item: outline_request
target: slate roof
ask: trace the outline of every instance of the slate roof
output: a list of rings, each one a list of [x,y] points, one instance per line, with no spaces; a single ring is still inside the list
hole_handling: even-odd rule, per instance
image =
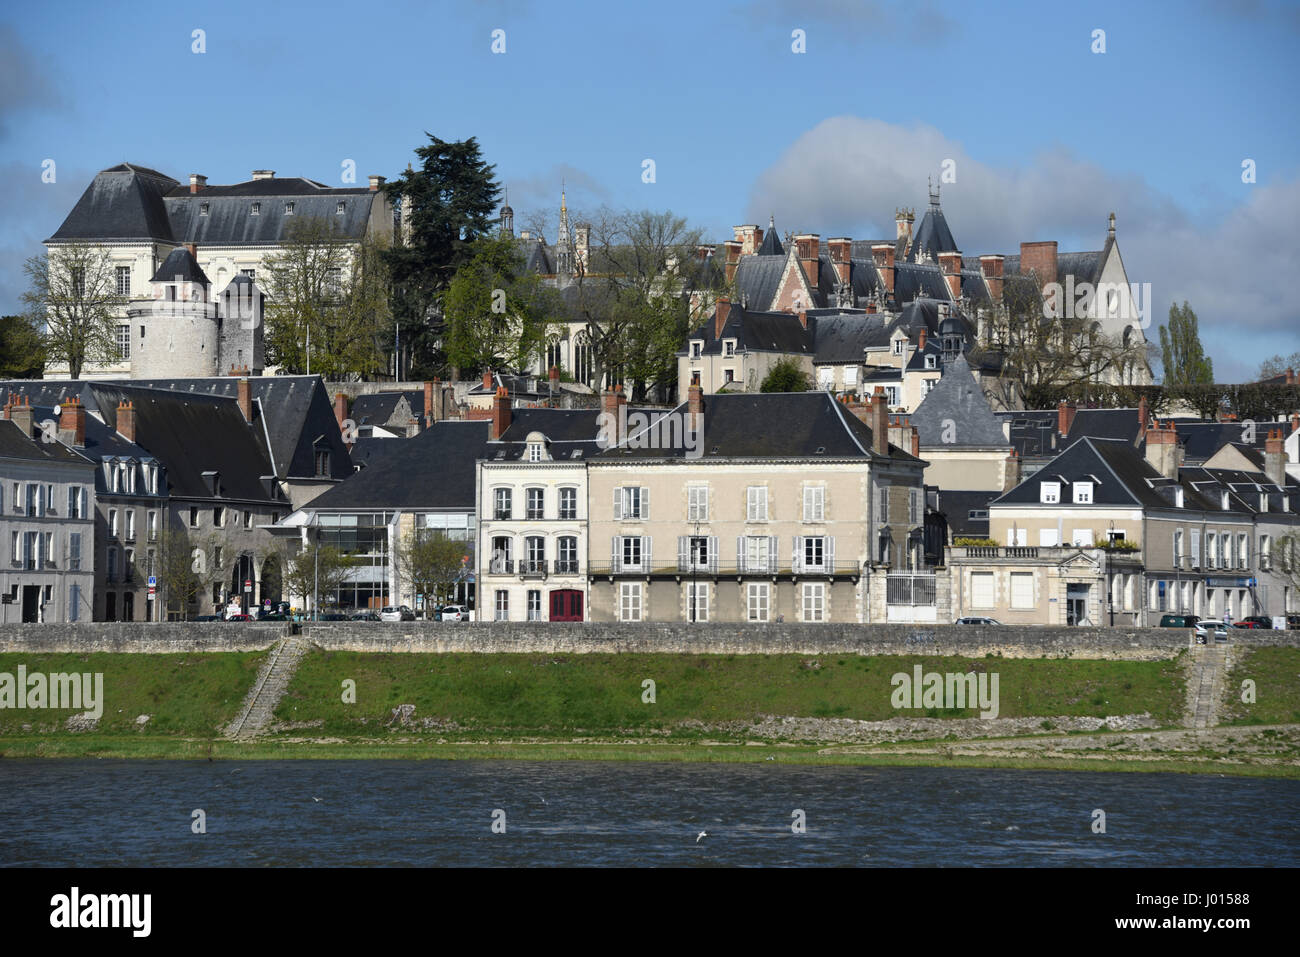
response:
[[[12,420],[0,420],[0,459],[17,459],[29,462],[71,464],[91,466],[90,460],[59,442],[44,442],[27,435]],[[39,429],[39,422],[51,417],[51,410],[33,406],[34,428]]]
[[[337,511],[411,509],[454,509],[475,510],[475,461],[486,456],[490,423],[484,420],[441,420],[413,438],[381,440],[386,449],[368,466],[311,501],[305,509]]]
[[[932,203],[914,233],[912,246],[907,255],[907,261],[915,263],[918,257],[918,251],[923,250],[937,261],[939,252],[954,252],[959,251],[939,204]]]
[[[605,450],[591,460],[596,463],[642,458],[707,462],[727,458],[752,459],[871,459],[872,430],[826,391],[796,393],[728,393],[704,396],[699,458],[689,457],[682,441],[671,442],[669,429],[682,430],[690,415],[685,403],[672,410],[671,418],[661,418],[643,439],[639,449],[627,444]],[[897,461],[921,462],[903,450],[891,444],[888,457]],[[772,427],[774,423],[797,423],[797,427]]]
[[[400,402],[408,397],[408,393],[404,391],[365,394],[357,396],[351,405],[350,416],[359,426],[384,426],[391,422],[399,410]],[[409,423],[402,421],[393,424],[404,429]]]
[[[990,490],[960,490],[938,489],[936,498],[935,509],[943,514],[947,523],[951,540],[961,537],[987,538],[989,534],[989,521],[987,514],[989,503],[1000,496],[1001,492]],[[970,518],[971,511],[984,511],[984,518]]]
[[[922,264],[902,262],[895,265],[895,300],[899,303],[908,303],[920,297],[946,301],[952,301],[951,292],[939,266],[926,263]]]
[[[778,233],[774,225],[774,221],[771,221],[769,227],[765,233],[764,238],[757,252],[758,256],[785,256],[785,250],[779,239]]]
[[[139,461],[158,461],[153,454],[137,444],[130,442],[93,415],[87,414],[85,421],[85,442],[83,447],[71,451],[94,462],[99,462],[106,458],[122,457]],[[110,493],[106,476],[102,469],[95,468],[94,477],[97,497],[120,493]],[[36,422],[48,419],[58,419],[53,406],[33,406]],[[146,496],[147,492],[141,488],[133,497]],[[166,489],[160,489],[160,493],[164,493]]]
[[[205,187],[197,193],[162,173],[130,164],[121,164],[99,172],[49,242],[89,240],[104,241],[156,241],[168,243],[231,246],[276,244],[282,241],[288,226],[304,217],[318,217],[336,226],[341,237],[356,240],[366,233],[373,205],[384,193],[363,187],[334,188],[305,178],[268,178],[230,185]],[[285,202],[293,202],[293,214],[286,213]],[[260,203],[258,215],[251,212],[254,202]],[[336,212],[342,202],[343,213]]]
[[[752,309],[760,311],[768,309],[776,296],[788,257],[783,255],[755,255],[741,256],[735,272],[735,281],[742,303]]]
[[[738,351],[767,352],[798,354],[812,354],[814,347],[813,332],[814,320],[810,318],[807,330],[794,314],[779,312],[752,312],[732,302],[721,336],[714,337],[714,319],[713,314],[689,335],[685,347],[677,351],[676,355],[688,355],[690,340],[704,340],[703,355],[721,354],[723,339],[736,338]]]
[[[958,356],[948,367],[942,376],[911,415],[911,423],[917,430],[921,446],[950,447],[1007,447],[1008,443],[997,418],[993,413],[983,392],[975,380],[964,356]]]
[[[1242,443],[1243,436],[1248,434],[1241,422],[1222,422],[1194,419],[1175,418],[1167,421],[1174,423],[1184,451],[1184,465],[1197,465],[1208,459],[1226,444],[1253,444],[1262,450],[1267,439],[1268,423],[1259,423],[1255,429],[1254,443]]]
[[[162,263],[152,278],[151,282],[184,282],[197,283],[206,287],[210,285],[209,279],[186,247],[182,246],[173,250]]]
[[[887,318],[884,314],[859,314],[830,315],[810,317],[810,326],[814,331],[815,351],[813,363],[818,364],[862,363],[864,359],[864,350],[869,347],[880,347],[888,345]]]

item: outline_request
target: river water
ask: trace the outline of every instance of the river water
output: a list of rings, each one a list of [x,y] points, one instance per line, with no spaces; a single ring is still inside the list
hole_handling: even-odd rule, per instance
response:
[[[664,865],[681,866],[838,865],[875,866],[1211,866],[1300,866],[1300,783],[1286,780],[1138,773],[1098,773],[968,769],[799,767],[767,762],[751,765],[595,762],[438,761],[257,761],[239,762],[0,760],[0,866]],[[202,810],[207,833],[193,833],[194,810]],[[1094,833],[1094,810],[1105,813],[1105,833]]]

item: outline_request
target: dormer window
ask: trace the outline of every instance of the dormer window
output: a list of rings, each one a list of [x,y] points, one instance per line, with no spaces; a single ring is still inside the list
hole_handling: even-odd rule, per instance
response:
[[[892,351],[893,355],[902,355],[902,346],[903,340],[900,338],[895,338],[892,343]]]
[[[1072,485],[1073,491],[1073,500],[1074,504],[1093,504],[1093,484],[1090,482],[1077,482]]]
[[[251,204],[250,215],[260,215],[260,210],[261,206],[260,202],[255,202]]]
[[[336,210],[336,214],[343,214],[345,211],[345,203],[341,201],[337,203]]]
[[[926,369],[935,369],[937,366],[937,357],[933,355],[926,355],[924,358],[924,364]]]
[[[1222,510],[1229,510],[1229,491],[1221,491],[1221,506]]]
[[[1184,507],[1184,491],[1180,486],[1174,490],[1176,508],[1180,508]]]
[[[1040,482],[1040,502],[1047,504],[1057,504],[1060,500],[1060,482]]]
[[[285,215],[293,215],[295,206],[294,202],[285,202]]]
[[[732,339],[724,340],[724,355],[728,357],[733,357],[735,354],[736,340]]]
[[[330,477],[330,452],[327,450],[317,450],[315,453],[315,473],[316,477]]]
[[[209,203],[205,202],[200,204],[200,216],[207,216],[209,213]]]
[[[700,358],[702,354],[703,342],[699,340],[693,340],[691,343],[691,358]]]
[[[534,463],[543,461],[543,448],[541,443],[529,443],[528,448],[528,461]]]

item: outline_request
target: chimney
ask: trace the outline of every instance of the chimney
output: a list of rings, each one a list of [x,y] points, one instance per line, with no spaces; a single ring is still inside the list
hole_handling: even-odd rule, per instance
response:
[[[797,313],[797,315],[803,329],[807,329],[808,322],[806,310],[802,309]]]
[[[881,243],[872,245],[872,253],[875,264],[880,274],[886,292],[889,298],[893,297],[895,285],[895,247],[891,244]]]
[[[912,235],[912,225],[914,221],[914,210],[907,208],[900,208],[896,210],[896,222],[897,228],[896,239],[906,238],[908,247],[910,246]]]
[[[911,426],[910,430],[911,436],[911,454],[915,457],[920,457],[920,451],[919,432],[916,426]]]
[[[489,371],[485,371],[482,378],[482,385],[485,390],[492,390],[494,381],[492,373]]]
[[[692,432],[698,434],[702,426],[703,400],[702,386],[693,383],[688,389],[688,407],[690,427]]]
[[[387,177],[376,175],[368,175],[369,187],[369,191],[374,192],[379,191],[384,185]]]
[[[337,392],[334,398],[334,414],[340,430],[342,432],[344,428],[344,423],[348,417],[348,398],[345,393]]]
[[[497,440],[509,428],[511,420],[511,408],[509,395],[505,387],[500,385],[494,394],[490,434],[491,440]]]
[[[1004,257],[1000,255],[986,255],[980,257],[980,267],[987,284],[991,299],[996,303],[1002,301],[1004,286]]]
[[[924,353],[927,343],[927,328],[923,326],[919,329],[918,340],[918,344],[917,349],[919,353]]]
[[[1300,430],[1300,413],[1291,413],[1290,421],[1291,433]]]
[[[20,395],[15,398],[10,409],[10,418],[22,431],[29,438],[33,436],[33,411],[30,404],[30,396]]]
[[[60,441],[74,448],[85,448],[86,411],[78,396],[73,396],[60,404],[59,437]]]
[[[434,416],[434,402],[435,384],[436,380],[432,381],[425,381],[423,384],[423,399],[424,419],[425,425],[433,424],[431,423],[437,419]]]
[[[811,288],[816,289],[819,283],[819,255],[820,243],[819,234],[802,234],[795,237],[797,255]]]
[[[715,312],[714,335],[714,339],[720,339],[729,316],[731,301],[729,297],[725,296],[719,296],[715,301]]]
[[[1075,404],[1071,401],[1061,400],[1058,405],[1058,432],[1062,438],[1067,436],[1071,427],[1077,410]]]
[[[275,170],[252,170],[252,179],[256,181],[274,178],[275,174]]]
[[[961,299],[961,278],[962,256],[960,252],[941,252],[938,256],[941,270],[948,285],[951,298],[955,301]]]
[[[194,194],[199,192],[207,187],[207,176],[200,174],[190,174],[190,193]]]
[[[557,365],[552,365],[548,371],[549,388],[552,393],[558,392],[560,387],[560,372]]]
[[[1182,449],[1178,442],[1175,423],[1169,423],[1163,429],[1157,418],[1146,432],[1146,461],[1165,478],[1177,479],[1182,457]]]
[[[1021,460],[1013,447],[1004,462],[1003,491],[1008,492],[1020,483],[1021,469]]]
[[[850,282],[851,277],[852,239],[844,237],[829,239],[828,244],[831,260],[839,282],[846,284]]]
[[[1141,395],[1138,406],[1138,427],[1136,444],[1140,446],[1144,439],[1146,433],[1149,414],[1149,409],[1146,396]]]
[[[251,423],[253,419],[253,412],[251,388],[251,384],[247,376],[249,371],[246,367],[240,371],[241,376],[237,384],[237,402],[240,410],[247,423]]]
[[[186,249],[193,258],[197,261],[197,245],[192,243],[186,243],[185,246]]]
[[[741,244],[741,255],[749,255],[756,254],[761,241],[758,237],[758,227],[754,225],[743,225],[733,227],[734,239]]]
[[[617,397],[618,406],[619,422],[626,423],[626,415],[627,397],[620,383],[613,388]],[[625,438],[626,436],[620,433],[620,438]]]
[[[890,444],[908,451],[912,445],[911,435],[912,431],[909,415],[894,415],[889,417],[888,440]]]
[[[1287,457],[1284,447],[1284,437],[1281,429],[1269,430],[1265,448],[1265,473],[1269,481],[1284,487],[1287,483],[1287,475],[1286,471]]]
[[[714,250],[713,246],[705,244],[696,245],[696,251],[697,259],[701,262],[707,261],[713,254]]]
[[[742,243],[733,240],[724,243],[725,253],[725,261],[724,270],[726,283],[731,285],[734,281],[742,248]]]
[[[128,441],[134,443],[136,439],[136,413],[133,403],[128,400],[119,404],[116,411],[116,431]]]
[[[873,393],[873,401],[869,410],[871,420],[870,425],[872,432],[872,451],[879,455],[888,455],[888,411],[883,387],[876,386]]]
[[[864,400],[859,399],[855,401],[845,397],[843,401],[847,410],[869,427],[871,426],[871,416],[872,402],[869,397]]]
[[[1293,369],[1289,368],[1285,371],[1285,385],[1292,386],[1297,384],[1297,378]]]
[[[1056,241],[1021,243],[1020,273],[1027,276],[1031,270],[1036,274],[1040,289],[1047,284],[1057,282],[1057,249],[1058,245]]]

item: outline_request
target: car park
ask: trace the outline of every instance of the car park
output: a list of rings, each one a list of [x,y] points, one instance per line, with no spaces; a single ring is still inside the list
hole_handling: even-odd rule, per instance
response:
[[[955,624],[962,625],[1000,625],[1000,621],[987,617],[970,616],[957,619]]]
[[[1184,614],[1165,614],[1161,619],[1159,623],[1159,627],[1194,627],[1200,619],[1198,615]]]
[[[436,620],[445,621],[454,621],[459,622],[468,620],[468,612],[463,606],[455,605],[446,605],[437,610],[436,615]]]
[[[355,612],[351,615],[349,620],[354,621],[366,621],[375,622],[382,621],[379,613],[368,609]]]
[[[1215,641],[1227,641],[1229,636],[1229,625],[1222,620],[1202,620],[1197,622],[1194,629],[1197,642],[1204,645],[1212,634]]]
[[[381,620],[385,622],[397,622],[414,621],[415,617],[414,612],[407,606],[387,606],[382,609],[380,613]]]

